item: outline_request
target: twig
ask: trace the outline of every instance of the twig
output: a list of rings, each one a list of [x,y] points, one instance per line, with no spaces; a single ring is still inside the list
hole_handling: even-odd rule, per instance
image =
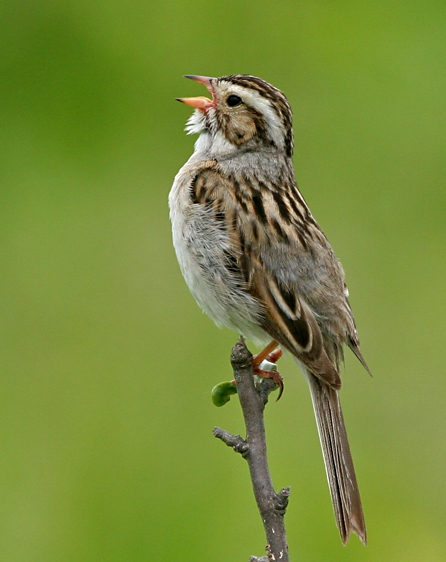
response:
[[[267,542],[266,550],[268,557],[257,558],[251,556],[251,561],[263,562],[263,560],[289,562],[288,548],[284,523],[284,516],[288,502],[290,488],[284,488],[277,494],[274,489],[267,461],[265,433],[263,414],[264,408],[268,400],[268,395],[274,385],[272,379],[263,379],[256,389],[253,378],[252,355],[246,347],[242,337],[239,342],[232,348],[231,361],[237,386],[237,390],[244,416],[247,437],[245,441],[239,436],[235,436],[219,428],[214,428],[214,435],[243,456],[248,462],[255,498],[264,526]]]

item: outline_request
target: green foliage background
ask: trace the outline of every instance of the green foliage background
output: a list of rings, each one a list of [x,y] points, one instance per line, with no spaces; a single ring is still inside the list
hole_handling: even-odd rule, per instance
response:
[[[209,393],[215,383],[231,378],[229,354],[237,335],[218,329],[199,311],[182,280],[171,244],[166,198],[175,174],[191,153],[194,141],[181,130],[191,110],[174,102],[174,97],[205,94],[200,86],[181,78],[187,72],[214,76],[246,72],[265,78],[287,93],[295,113],[296,165],[299,185],[345,267],[364,354],[375,376],[371,380],[355,359],[347,356],[342,398],[369,530],[369,546],[365,549],[354,536],[344,549],[335,528],[308,390],[290,357],[281,362],[287,388],[281,401],[267,406],[267,423],[270,463],[276,487],[293,486],[286,522],[293,561],[446,561],[445,269],[446,159],[446,5],[438,0],[378,1],[283,0],[258,2],[77,0],[15,1],[0,4],[0,197],[1,269],[0,370],[0,560],[7,562],[143,562],[247,560],[250,554],[262,555],[264,539],[244,462],[211,436],[214,424],[243,434],[242,418],[236,399],[220,410],[212,406]]]

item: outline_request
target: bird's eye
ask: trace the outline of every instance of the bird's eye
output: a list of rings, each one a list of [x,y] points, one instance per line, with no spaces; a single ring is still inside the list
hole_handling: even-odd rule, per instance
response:
[[[226,102],[230,107],[234,107],[237,106],[242,103],[242,100],[239,96],[235,95],[231,95],[227,98]]]

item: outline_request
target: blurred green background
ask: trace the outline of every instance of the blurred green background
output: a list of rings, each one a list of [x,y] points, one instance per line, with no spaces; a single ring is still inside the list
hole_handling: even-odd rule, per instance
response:
[[[0,403],[0,558],[1,562],[241,561],[263,553],[264,538],[245,463],[211,435],[214,424],[243,435],[244,427],[237,399],[220,410],[211,405],[210,390],[218,382],[231,378],[229,354],[237,335],[217,328],[200,311],[183,283],[171,244],[167,197],[174,175],[191,153],[194,140],[182,131],[191,109],[176,103],[174,97],[205,94],[201,86],[181,78],[186,72],[215,76],[233,73],[255,73],[282,89],[288,96],[295,114],[297,181],[345,267],[364,354],[375,377],[371,379],[352,356],[347,355],[342,401],[362,494],[370,542],[365,549],[354,536],[344,549],[335,525],[306,381],[288,357],[281,364],[287,387],[281,402],[269,404],[266,412],[270,464],[276,488],[293,486],[286,522],[293,561],[446,561],[445,265],[446,165],[446,4],[437,0],[389,1],[320,1],[194,2],[17,0],[0,4],[0,231],[1,235]]]

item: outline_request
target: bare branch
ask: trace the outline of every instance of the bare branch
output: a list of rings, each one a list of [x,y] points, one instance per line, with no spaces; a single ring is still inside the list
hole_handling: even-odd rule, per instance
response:
[[[265,433],[263,414],[264,408],[268,400],[268,395],[274,385],[272,379],[265,379],[256,387],[254,383],[252,364],[252,355],[246,347],[243,338],[232,349],[231,361],[237,386],[237,390],[243,412],[246,429],[246,440],[218,428],[214,428],[214,435],[241,454],[248,462],[253,489],[257,504],[264,526],[267,542],[267,557],[257,558],[251,556],[251,562],[278,561],[289,562],[288,548],[284,523],[284,516],[288,502],[290,488],[284,488],[277,495],[274,489],[267,461]]]
[[[235,436],[232,434],[220,428],[215,427],[213,431],[214,436],[220,439],[227,445],[233,448],[235,452],[242,454],[242,456],[246,454],[249,448],[249,447],[245,440],[244,441],[240,435]]]

